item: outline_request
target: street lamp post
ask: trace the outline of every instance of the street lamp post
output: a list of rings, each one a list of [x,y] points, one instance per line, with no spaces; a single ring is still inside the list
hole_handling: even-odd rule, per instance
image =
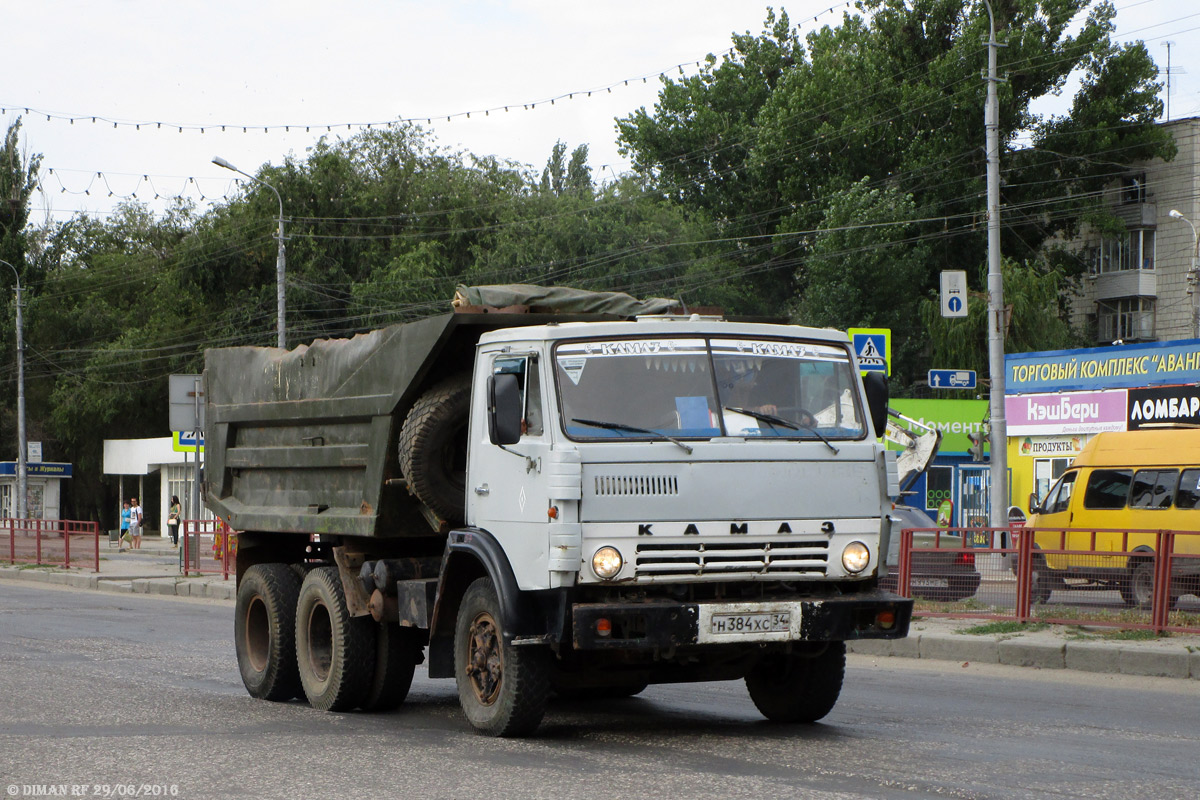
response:
[[[1008,491],[1007,456],[1007,436],[1005,412],[1005,364],[1004,357],[1005,311],[1000,247],[999,108],[997,89],[997,50],[999,45],[996,39],[995,20],[990,1],[985,0],[989,21],[987,91],[985,110],[985,143],[987,164],[988,296],[988,360],[991,385],[989,433],[990,437],[990,524],[994,529],[1007,526]]]
[[[18,272],[14,265],[0,259],[0,263],[8,266],[13,270],[16,281],[16,335],[18,386],[17,403],[18,429],[18,445],[16,515],[17,519],[24,520],[27,516],[27,452],[25,400],[23,366],[23,332],[22,289]]]
[[[271,185],[254,176],[239,169],[220,156],[216,156],[211,160],[214,164],[238,173],[271,190],[276,196],[279,203],[278,228],[277,235],[278,245],[276,270],[277,284],[277,347],[286,349],[286,311],[285,288],[286,265],[283,208],[282,200],[278,191]]]
[[[1192,285],[1193,319],[1196,338],[1200,338],[1200,236],[1195,225],[1178,210],[1173,209],[1169,211],[1169,217],[1181,220],[1187,223],[1193,232],[1193,246],[1191,266],[1189,273],[1189,281]]]

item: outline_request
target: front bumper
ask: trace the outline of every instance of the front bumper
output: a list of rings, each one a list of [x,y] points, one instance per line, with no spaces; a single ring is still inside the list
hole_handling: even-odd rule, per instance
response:
[[[855,595],[815,598],[729,602],[680,603],[666,602],[576,604],[571,609],[574,648],[578,650],[650,650],[668,647],[803,641],[812,642],[903,638],[907,636],[914,601],[889,592],[876,590]],[[757,625],[746,625],[735,631],[719,632],[718,617],[727,620],[731,617],[753,617],[766,621],[759,630]],[[891,625],[885,624],[890,613]]]

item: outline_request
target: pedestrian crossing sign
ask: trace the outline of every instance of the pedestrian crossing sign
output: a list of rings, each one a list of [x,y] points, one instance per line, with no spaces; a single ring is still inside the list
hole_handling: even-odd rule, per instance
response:
[[[860,369],[864,373],[874,371],[890,375],[891,348],[890,344],[891,340],[890,329],[874,328],[852,328],[848,330]]]

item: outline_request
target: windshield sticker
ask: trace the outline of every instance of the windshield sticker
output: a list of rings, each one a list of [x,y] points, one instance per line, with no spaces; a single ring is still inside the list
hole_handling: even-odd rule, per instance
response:
[[[574,385],[578,385],[587,359],[582,357],[565,358],[561,357],[558,360],[559,367],[564,372]]]

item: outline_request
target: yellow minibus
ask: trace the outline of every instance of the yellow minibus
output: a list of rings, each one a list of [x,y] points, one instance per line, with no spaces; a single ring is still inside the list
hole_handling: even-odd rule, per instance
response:
[[[1200,531],[1200,429],[1144,430],[1100,433],[1092,439],[1041,501],[1031,494],[1027,528],[1034,528],[1034,547],[1043,550],[1087,550],[1133,553],[1129,555],[1035,555],[1033,562],[1033,601],[1044,602],[1052,590],[1070,585],[1085,587],[1097,585],[1118,589],[1125,604],[1145,608],[1151,605],[1154,576],[1153,554],[1158,546],[1157,533],[1130,533],[1139,530]],[[1174,561],[1170,605],[1183,595],[1200,593],[1200,559],[1186,558]],[[1174,553],[1200,554],[1200,535],[1175,536]]]

